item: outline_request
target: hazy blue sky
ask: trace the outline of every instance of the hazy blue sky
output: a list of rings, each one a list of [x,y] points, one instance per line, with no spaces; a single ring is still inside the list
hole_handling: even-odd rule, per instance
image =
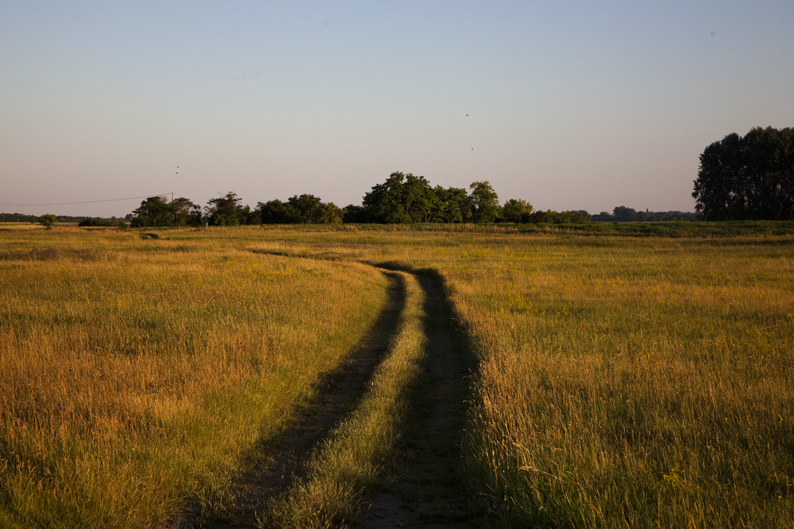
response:
[[[501,199],[524,198],[540,209],[583,209],[596,213],[619,205],[652,210],[693,210],[692,185],[704,147],[732,132],[743,134],[755,126],[794,127],[794,4],[791,0],[494,2],[435,1],[407,2],[145,2],[53,2],[0,0],[0,212],[122,216],[139,206],[141,199],[76,205],[24,205],[103,200],[174,193],[200,203],[232,190],[250,204],[309,192],[340,206],[360,202],[364,194],[394,171],[413,172],[443,186],[467,187],[472,181],[489,180]]]

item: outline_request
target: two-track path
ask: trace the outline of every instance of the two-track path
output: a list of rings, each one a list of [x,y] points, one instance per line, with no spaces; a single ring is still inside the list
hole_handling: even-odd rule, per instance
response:
[[[371,507],[361,521],[361,527],[376,529],[400,527],[471,527],[473,520],[467,509],[466,493],[460,468],[462,435],[465,427],[465,402],[468,397],[469,364],[461,342],[462,336],[455,327],[452,308],[441,287],[429,278],[420,276],[419,281],[426,295],[424,324],[427,341],[424,370],[416,383],[410,399],[410,420],[405,426],[396,465],[382,480],[382,491],[370,496]]]
[[[377,490],[366,492],[364,501],[371,506],[354,524],[366,528],[417,527],[468,527],[471,521],[459,467],[461,462],[460,447],[465,421],[465,402],[467,398],[469,366],[461,344],[461,336],[455,329],[452,309],[441,287],[431,279],[419,276],[419,281],[425,293],[424,323],[427,345],[422,375],[414,383],[409,396],[409,418],[403,426],[397,454],[385,472]],[[197,508],[189,509],[180,518],[169,524],[173,529],[255,527],[265,516],[269,503],[285,491],[295,478],[302,475],[303,466],[311,452],[357,405],[365,394],[375,368],[383,360],[405,304],[405,287],[400,275],[385,271],[389,280],[387,301],[370,333],[338,368],[324,376],[318,385],[318,396],[300,410],[299,418],[278,438],[257,446],[259,454],[239,477],[237,498],[231,512],[202,516]]]

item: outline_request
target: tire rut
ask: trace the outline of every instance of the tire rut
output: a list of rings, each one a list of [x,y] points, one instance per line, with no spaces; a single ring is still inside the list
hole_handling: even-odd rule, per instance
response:
[[[469,506],[468,493],[464,486],[465,480],[460,468],[462,439],[466,422],[466,401],[469,397],[469,382],[473,363],[467,354],[462,335],[455,327],[454,311],[441,286],[432,278],[416,274],[425,293],[425,331],[428,341],[423,372],[416,382],[410,397],[410,419],[404,427],[403,436],[393,469],[381,480],[381,490],[367,498],[372,505],[357,525],[370,529],[405,527],[439,528],[444,527],[474,527],[478,521]]]
[[[297,420],[275,439],[259,442],[253,454],[247,458],[250,462],[239,478],[234,506],[224,513],[201,513],[198,505],[186,509],[181,516],[168,525],[173,529],[204,528],[217,529],[256,526],[257,516],[267,510],[268,504],[286,490],[292,481],[301,474],[303,465],[314,448],[354,409],[365,394],[374,371],[383,359],[392,335],[396,332],[398,321],[405,304],[406,293],[404,281],[400,275],[386,271],[389,282],[386,301],[370,333],[349,356],[334,370],[324,375],[317,384],[317,396],[297,412]]]

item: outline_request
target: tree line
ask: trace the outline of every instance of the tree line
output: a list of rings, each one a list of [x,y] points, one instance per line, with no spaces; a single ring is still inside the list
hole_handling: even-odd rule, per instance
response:
[[[0,213],[0,222],[22,222],[39,223],[41,216],[37,215],[33,215],[16,213]],[[56,222],[80,222],[89,218],[85,216],[78,216],[56,215]]]
[[[158,196],[148,198],[128,217],[132,227],[194,226],[224,226],[270,224],[409,223],[490,223],[499,222],[522,223],[552,223],[556,224],[589,222],[592,217],[585,211],[535,211],[530,203],[521,199],[511,199],[500,205],[497,194],[488,181],[473,182],[468,189],[451,187],[434,186],[423,176],[393,172],[383,183],[375,185],[364,195],[361,206],[351,204],[342,209],[311,194],[296,195],[284,201],[276,199],[257,203],[256,209],[241,205],[241,199],[233,192],[210,200],[204,208],[183,197],[170,202]]]
[[[692,195],[696,201],[696,210],[706,220],[794,220],[794,129],[786,128],[778,130],[768,126],[766,129],[754,128],[744,136],[733,133],[708,146],[700,156],[700,166]]]
[[[602,212],[592,216],[592,220],[596,222],[657,222],[678,221],[695,221],[700,220],[700,216],[696,213],[676,211],[670,211],[656,212],[647,210],[643,211],[639,211],[625,206],[619,206],[614,208],[612,213],[606,212]]]

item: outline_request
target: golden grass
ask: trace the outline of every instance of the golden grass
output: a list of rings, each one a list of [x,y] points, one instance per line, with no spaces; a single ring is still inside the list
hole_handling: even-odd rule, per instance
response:
[[[0,251],[0,476],[0,518],[7,526],[118,527],[159,526],[189,501],[221,502],[245,454],[258,441],[277,434],[298,402],[310,397],[317,375],[335,366],[368,331],[386,297],[384,275],[361,265],[290,260],[246,251],[217,237],[185,243],[139,240],[138,235],[108,231],[88,233],[55,231],[6,232]]]
[[[425,353],[426,338],[423,331],[423,314],[424,294],[415,277],[408,274],[401,274],[406,284],[406,303],[399,320],[397,332],[389,345],[388,355],[374,373],[370,388],[359,406],[314,453],[307,465],[307,476],[293,484],[284,496],[274,504],[272,522],[264,521],[264,525],[290,528],[340,527],[350,525],[363,509],[364,492],[375,484],[384,464],[388,461],[399,438],[400,427],[407,415],[406,400],[409,387],[421,369],[419,365]]]
[[[471,464],[496,505],[526,523],[554,522],[582,527],[731,526],[786,526],[794,523],[792,505],[794,391],[792,381],[794,341],[792,246],[683,244],[675,241],[622,241],[600,248],[575,243],[544,248],[495,250],[475,267],[452,270],[448,275],[456,290],[453,299],[470,332],[482,365],[470,444]]]
[[[794,380],[794,238],[790,235],[695,236],[683,239],[575,236],[561,232],[547,235],[398,231],[317,237],[309,232],[294,232],[287,253],[394,262],[417,269],[434,267],[445,279],[455,306],[481,362],[467,440],[467,464],[477,493],[490,510],[502,513],[504,524],[592,527],[722,526],[777,527],[794,525]]]
[[[237,431],[232,423],[252,407],[258,436],[267,435],[265,411],[249,404],[258,401],[285,410],[309,384],[294,373],[322,371],[349,348],[342,347],[321,367],[306,367],[312,359],[299,347],[307,339],[334,348],[346,333],[318,336],[310,322],[327,317],[327,329],[366,328],[341,316],[371,317],[384,298],[384,280],[378,273],[342,263],[355,260],[439,271],[479,359],[463,462],[469,471],[475,499],[502,516],[503,525],[602,527],[794,527],[794,383],[794,236],[689,234],[684,238],[574,235],[560,230],[530,234],[464,229],[457,231],[273,229],[179,230],[164,232],[169,240],[141,242],[125,234],[29,231],[3,234],[0,363],[4,401],[0,450],[5,464],[0,522],[20,519],[20,512],[68,513],[74,519],[108,510],[129,525],[155,495],[170,498],[150,519],[160,519],[193,493],[220,494],[234,469],[233,457],[216,463],[219,452],[237,454],[256,437],[245,425],[239,446],[230,448],[212,431]],[[132,491],[117,508],[96,491]],[[329,260],[309,262],[267,255],[267,251]],[[300,300],[293,308],[267,302],[279,297]],[[333,468],[319,454],[317,473]],[[179,440],[188,427],[202,433]],[[190,396],[201,385],[201,397]]]

